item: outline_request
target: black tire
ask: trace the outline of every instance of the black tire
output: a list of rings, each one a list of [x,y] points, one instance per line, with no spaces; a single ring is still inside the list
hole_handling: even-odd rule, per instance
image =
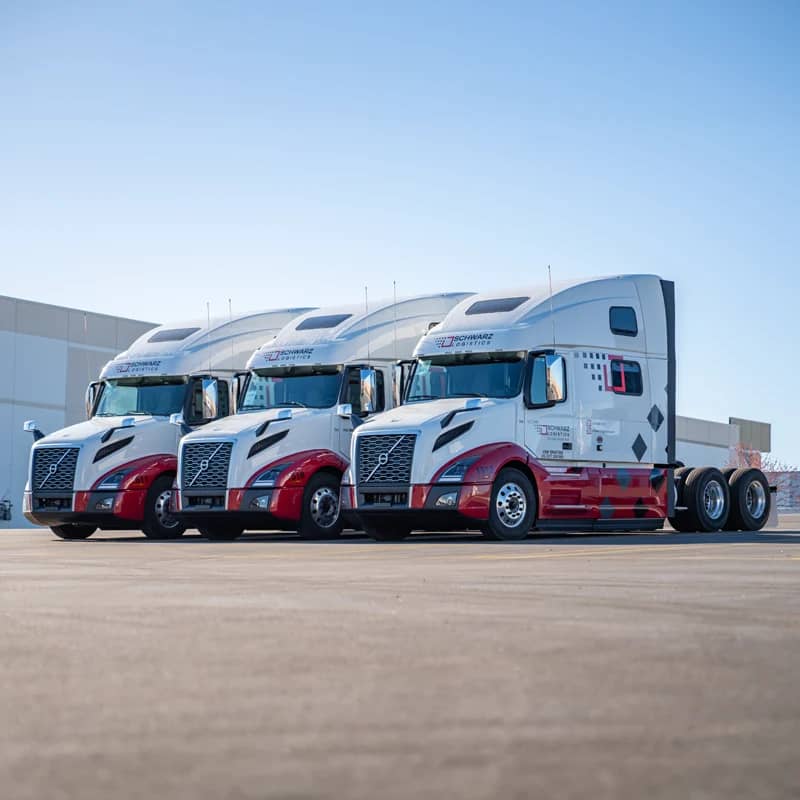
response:
[[[168,512],[167,506],[172,488],[173,478],[164,474],[156,479],[150,487],[145,500],[145,512],[142,530],[147,538],[155,540],[166,540],[180,538],[186,530],[186,526]]]
[[[755,468],[741,468],[732,473],[729,479],[731,500],[730,505],[731,509],[728,526],[731,530],[759,531],[765,526],[769,518],[772,500],[768,482],[763,473]]]
[[[303,501],[300,524],[298,530],[300,537],[306,540],[321,540],[339,537],[343,527],[340,512],[340,476],[331,472],[319,472],[313,476],[306,486],[303,495]]]
[[[690,520],[694,526],[694,530],[701,532],[716,532],[725,528],[731,507],[728,483],[719,469],[711,467],[693,469],[686,479],[683,491],[684,500]]]
[[[96,527],[90,525],[70,524],[63,524],[61,525],[51,526],[51,531],[57,536],[65,540],[82,540],[88,538],[96,531]]]
[[[488,521],[482,530],[485,535],[491,538],[503,541],[520,541],[527,537],[535,520],[537,511],[537,497],[530,479],[522,472],[513,468],[504,468],[496,477],[492,489]]]
[[[366,535],[378,541],[385,542],[395,542],[402,541],[410,535],[411,531],[411,526],[397,523],[382,523],[380,524],[368,524],[364,526],[364,531]]]
[[[692,516],[688,511],[682,510],[676,510],[673,516],[668,519],[670,524],[677,532],[692,532],[696,531],[696,524]],[[682,466],[674,471],[674,480],[677,506],[685,506],[684,490],[686,479],[693,468],[691,467]]]
[[[200,535],[211,541],[233,541],[239,538],[244,531],[243,526],[233,525],[223,522],[218,522],[197,528]]]
[[[721,471],[726,480],[730,483],[730,479],[733,473],[737,471],[737,467],[727,467],[721,470]]]

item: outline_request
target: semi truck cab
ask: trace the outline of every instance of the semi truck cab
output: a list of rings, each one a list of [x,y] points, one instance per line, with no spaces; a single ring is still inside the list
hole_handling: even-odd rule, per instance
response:
[[[327,538],[338,535],[343,525],[339,512],[339,485],[347,465],[353,429],[370,423],[373,416],[396,405],[397,362],[409,358],[420,335],[442,320],[448,311],[467,294],[459,291],[376,304],[372,309],[346,306],[316,310],[293,320],[272,340],[254,352],[248,363],[248,374],[242,386],[237,413],[183,437],[179,450],[177,512],[183,523],[197,528],[211,540],[235,540],[246,529],[275,529],[296,531],[306,538]]]
[[[62,539],[83,539],[100,529],[140,529],[150,538],[165,539],[180,536],[186,528],[170,513],[169,500],[177,468],[177,446],[182,431],[197,428],[232,412],[236,370],[242,368],[254,345],[306,309],[285,309],[238,316],[221,322],[160,326],[146,333],[104,367],[99,380],[90,384],[86,394],[87,420],[45,436],[32,419],[24,427],[35,436],[29,463],[29,477],[24,496],[24,513],[31,523],[50,527]],[[172,417],[179,421],[179,427],[169,424]]]
[[[766,523],[769,503],[751,503],[757,513],[748,515],[747,493],[763,498],[767,480],[756,470],[735,484],[717,469],[679,470],[675,457],[675,367],[674,284],[653,275],[626,275],[564,284],[551,294],[548,286],[474,295],[454,307],[439,327],[419,340],[402,407],[381,414],[354,432],[349,466],[342,483],[342,510],[376,539],[401,539],[414,530],[475,529],[500,540],[524,539],[531,530],[651,530],[661,528],[668,518],[677,529],[718,530],[730,525],[751,529]]]

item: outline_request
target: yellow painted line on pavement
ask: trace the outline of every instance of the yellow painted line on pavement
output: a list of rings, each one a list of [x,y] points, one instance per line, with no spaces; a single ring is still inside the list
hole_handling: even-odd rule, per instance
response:
[[[536,553],[530,554],[483,554],[468,557],[475,559],[490,560],[524,560],[586,556],[623,554],[635,552],[674,552],[678,548],[703,547],[707,545],[654,545],[628,546],[619,546],[599,547],[588,549],[576,550],[569,548],[559,552]]]

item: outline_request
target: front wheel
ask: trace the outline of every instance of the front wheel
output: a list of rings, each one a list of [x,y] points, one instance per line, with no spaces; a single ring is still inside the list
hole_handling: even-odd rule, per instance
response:
[[[502,469],[493,484],[488,520],[483,529],[484,534],[492,538],[503,541],[517,541],[525,539],[528,535],[535,519],[537,508],[537,500],[534,488],[529,478],[519,470],[512,468]]]
[[[61,524],[63,525],[52,526],[51,531],[57,536],[65,540],[80,540],[88,538],[96,531],[96,527],[90,525],[68,524]]]
[[[148,490],[145,502],[145,514],[142,530],[147,538],[157,540],[165,540],[178,538],[182,536],[186,528],[169,510],[169,503],[172,490],[172,477],[164,475],[156,479]]]
[[[341,533],[342,527],[339,502],[340,490],[340,476],[327,472],[322,472],[313,476],[306,486],[303,495],[303,504],[298,532],[301,538],[308,540],[326,539],[335,538]]]

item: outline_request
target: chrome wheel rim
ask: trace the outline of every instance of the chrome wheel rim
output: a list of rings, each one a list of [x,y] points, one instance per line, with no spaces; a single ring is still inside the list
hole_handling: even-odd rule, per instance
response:
[[[710,519],[715,521],[721,518],[725,509],[725,497],[723,488],[719,482],[715,480],[711,480],[706,485],[703,492],[703,501],[706,513]]]
[[[499,518],[505,527],[514,528],[521,524],[526,514],[527,508],[527,500],[524,492],[518,484],[510,482],[505,484],[499,489],[496,500],[496,510]]]
[[[178,519],[169,512],[169,503],[171,495],[171,490],[165,490],[156,498],[155,507],[155,511],[156,517],[160,525],[165,528],[175,528],[180,524]]]
[[[749,513],[753,518],[758,520],[764,515],[766,508],[766,493],[761,482],[753,479],[747,487],[745,495],[745,504]]]
[[[339,499],[337,494],[329,487],[321,487],[315,491],[311,498],[310,507],[311,516],[315,524],[322,528],[330,528],[337,522],[339,511]]]

